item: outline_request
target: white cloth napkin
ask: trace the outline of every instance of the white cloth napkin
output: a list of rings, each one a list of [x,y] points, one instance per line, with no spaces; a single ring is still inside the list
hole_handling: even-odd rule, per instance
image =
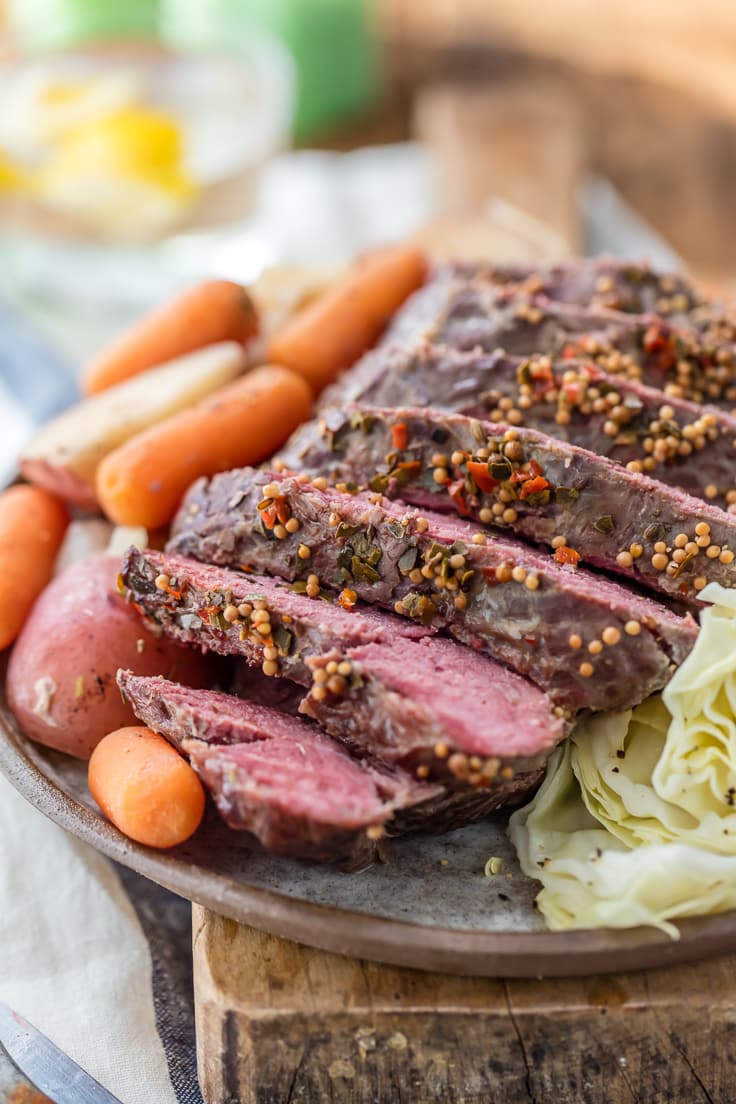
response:
[[[163,1047],[156,1029],[152,994],[149,946],[136,915],[110,863],[87,846],[79,842],[27,804],[4,779],[0,778],[0,947],[0,1000],[22,1014],[125,1104],[177,1104]]]

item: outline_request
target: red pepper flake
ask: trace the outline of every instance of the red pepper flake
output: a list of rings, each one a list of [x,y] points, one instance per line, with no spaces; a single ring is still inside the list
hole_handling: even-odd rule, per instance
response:
[[[487,567],[480,569],[485,583],[490,587],[494,587],[499,584],[500,581],[497,576],[495,568]]]
[[[550,362],[545,359],[530,366],[530,376],[536,381],[553,381],[553,376],[552,367]]]
[[[519,496],[522,501],[527,499],[533,495],[541,492],[550,488],[550,483],[543,476],[536,476],[526,480],[520,489]]]
[[[357,603],[357,593],[353,590],[349,588],[344,588],[340,593],[338,597],[338,604],[344,609],[348,611],[352,611]]]
[[[412,461],[405,461],[399,462],[396,466],[397,468],[410,474],[417,474],[421,469],[421,462],[417,460]]]
[[[643,337],[643,346],[645,350],[650,353],[659,351],[666,348],[667,342],[664,334],[659,326],[653,325],[648,328]]]
[[[665,370],[673,365],[676,360],[673,337],[663,326],[653,325],[645,332],[642,342],[644,350],[650,355],[656,356],[659,367]]]
[[[277,520],[277,514],[275,506],[273,505],[260,510],[262,522],[265,528],[269,530],[273,529]]]
[[[570,564],[576,567],[581,558],[581,554],[576,550],[564,545],[555,549],[554,557],[555,561],[560,564]]]
[[[169,584],[163,585],[158,583],[157,589],[161,590],[167,593],[171,596],[177,601],[182,598],[182,591],[174,589]]]
[[[408,428],[405,422],[395,424],[392,428],[392,441],[394,449],[401,451],[406,450],[408,443]]]
[[[580,354],[578,349],[574,344],[565,345],[561,353],[561,359],[574,359]]]
[[[283,496],[279,496],[275,501],[274,506],[278,520],[283,526],[290,519],[290,514],[288,506]]]
[[[467,463],[467,470],[480,490],[485,493],[490,493],[498,485],[498,481],[490,474],[486,463],[478,461],[469,461]]]
[[[513,473],[509,481],[512,483],[525,483],[540,477],[543,473],[543,468],[536,460],[532,459],[528,466],[528,470],[519,470]]]
[[[461,516],[470,516],[471,512],[465,499],[465,491],[464,480],[457,480],[446,485],[448,492],[456,507],[458,512]]]

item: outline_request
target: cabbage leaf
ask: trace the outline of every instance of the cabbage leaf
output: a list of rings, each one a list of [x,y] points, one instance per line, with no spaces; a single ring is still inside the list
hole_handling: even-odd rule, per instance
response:
[[[551,758],[545,781],[531,802],[513,814],[509,829],[524,872],[544,884],[536,902],[551,929],[651,924],[677,937],[674,918],[736,909],[736,595],[712,583],[700,596],[714,604],[701,613],[701,630],[694,648],[662,694],[627,712],[594,715],[578,725],[567,743]]]

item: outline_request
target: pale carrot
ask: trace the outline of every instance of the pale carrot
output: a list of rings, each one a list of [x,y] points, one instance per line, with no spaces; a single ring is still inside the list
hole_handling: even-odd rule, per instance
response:
[[[392,315],[408,296],[422,284],[426,276],[427,265],[423,252],[412,246],[401,246],[368,256],[353,267],[331,287],[291,319],[270,341],[268,359],[292,368],[304,376],[317,394],[377,340]]]
[[[262,366],[189,409],[167,419],[136,436],[106,456],[97,468],[96,485],[98,499],[108,517],[119,525],[141,525],[148,529],[158,529],[172,518],[186,489],[197,478],[235,467],[256,464],[270,456],[309,414],[312,400],[310,388],[303,378],[289,369],[278,366]]]
[[[151,847],[166,849],[182,843],[197,830],[204,814],[205,796],[201,782],[192,768],[163,737],[144,726],[132,726],[119,729],[103,737],[92,753],[88,768],[88,783],[91,794],[108,819],[129,838]]]
[[[66,509],[56,497],[42,489],[25,485],[18,485],[5,490],[0,496],[0,649],[7,647],[16,638],[34,602],[51,577],[54,563],[69,521]]]
[[[246,289],[239,284],[224,280],[211,280],[190,288],[143,317],[140,321],[125,331],[90,362],[83,375],[82,388],[86,394],[93,394],[192,351],[221,341],[234,340],[243,344],[256,334],[258,327],[257,311]]]

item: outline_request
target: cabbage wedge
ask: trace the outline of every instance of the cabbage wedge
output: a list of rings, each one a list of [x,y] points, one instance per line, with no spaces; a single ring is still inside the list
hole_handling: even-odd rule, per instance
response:
[[[719,912],[736,907],[736,593],[711,584],[700,596],[714,604],[701,613],[701,630],[694,649],[663,692],[632,711],[592,716],[578,725],[568,742],[553,755],[544,783],[530,804],[512,814],[509,831],[525,873],[544,884],[536,902],[551,929],[653,925],[676,937],[678,932],[672,921],[680,917]]]

